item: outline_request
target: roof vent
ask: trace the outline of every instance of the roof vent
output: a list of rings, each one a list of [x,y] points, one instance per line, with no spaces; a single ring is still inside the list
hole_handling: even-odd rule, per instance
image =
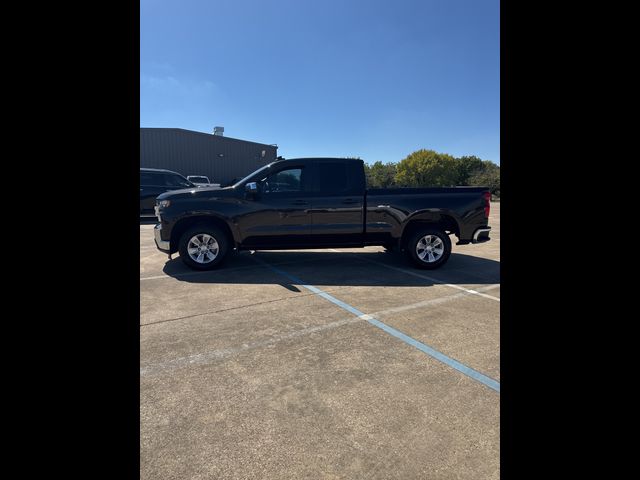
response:
[[[214,128],[213,135],[222,136],[223,136],[224,132],[224,127],[220,126],[215,126]]]

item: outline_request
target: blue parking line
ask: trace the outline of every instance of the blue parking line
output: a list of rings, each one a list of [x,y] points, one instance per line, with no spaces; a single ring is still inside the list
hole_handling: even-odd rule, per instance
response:
[[[300,279],[255,257],[251,257],[257,262],[265,266],[295,283],[333,303],[343,309],[355,315],[364,319],[372,325],[399,339],[407,344],[412,346],[456,370],[494,390],[500,393],[500,383],[497,381],[467,366],[429,346],[378,320],[362,312],[356,308],[340,300],[312,285],[307,285]]]

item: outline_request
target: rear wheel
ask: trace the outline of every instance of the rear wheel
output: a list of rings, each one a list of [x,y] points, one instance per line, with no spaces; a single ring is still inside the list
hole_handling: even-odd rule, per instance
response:
[[[449,236],[442,230],[435,228],[422,228],[415,231],[409,238],[406,248],[406,252],[409,258],[416,267],[424,269],[437,269],[446,263],[450,256],[452,247]]]
[[[229,249],[229,241],[224,232],[214,226],[206,225],[197,225],[188,229],[181,237],[179,243],[179,251],[181,260],[190,268],[198,270],[208,270],[216,268],[225,258]]]

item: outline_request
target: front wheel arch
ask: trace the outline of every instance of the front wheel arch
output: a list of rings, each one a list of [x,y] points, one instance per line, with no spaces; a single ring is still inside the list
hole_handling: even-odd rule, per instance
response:
[[[231,249],[235,247],[235,241],[233,233],[227,222],[217,217],[206,215],[199,215],[186,217],[178,221],[173,227],[171,232],[170,247],[171,253],[176,253],[179,249],[179,242],[184,232],[188,229],[196,225],[207,225],[219,228],[220,230],[224,232],[231,245]]]
[[[231,248],[231,243],[229,238],[223,230],[210,224],[204,223],[198,223],[193,225],[182,233],[178,243],[178,249],[181,259],[185,265],[192,269],[199,270],[210,270],[219,266],[226,258]],[[190,253],[197,246],[202,246],[202,253]],[[193,239],[197,239],[195,244]],[[208,246],[212,247],[211,251]]]

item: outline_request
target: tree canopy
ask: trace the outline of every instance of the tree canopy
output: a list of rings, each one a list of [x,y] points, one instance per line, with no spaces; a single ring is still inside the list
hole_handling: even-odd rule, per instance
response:
[[[440,153],[433,150],[421,149],[412,153],[397,163],[392,162],[384,163],[377,161],[371,165],[365,164],[365,171],[368,187],[373,188],[404,187],[483,186],[490,188],[492,194],[499,197],[500,193],[500,167],[492,162],[481,159],[475,156],[464,156],[457,158],[445,153]]]
[[[412,153],[398,163],[396,178],[396,182],[401,186],[415,187],[428,186],[454,186],[457,181],[457,171],[455,159],[451,155],[439,153],[432,150],[422,149]]]
[[[500,167],[492,162],[488,161],[483,161],[482,166],[473,172],[469,179],[469,185],[478,186],[485,186],[489,188],[492,194],[498,197],[500,196]]]
[[[397,168],[396,164],[391,162],[384,164],[380,161],[376,161],[374,164],[370,165],[365,164],[365,172],[367,175],[368,181],[368,185],[373,188],[388,188],[396,185],[395,180]]]

